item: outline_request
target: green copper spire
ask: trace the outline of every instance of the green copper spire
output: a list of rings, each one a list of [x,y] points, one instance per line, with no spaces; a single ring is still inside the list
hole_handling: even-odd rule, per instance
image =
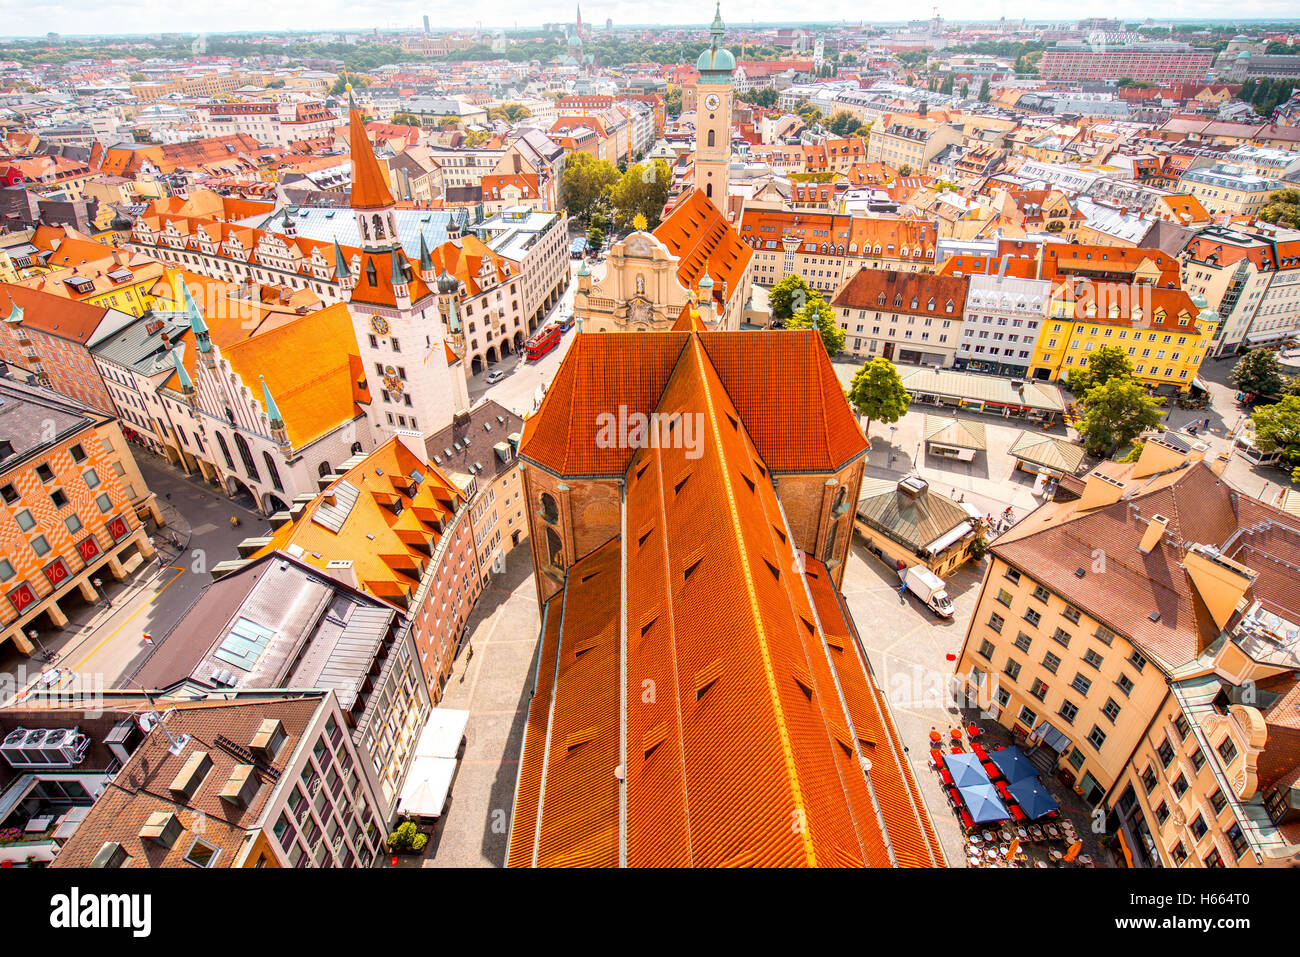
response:
[[[194,391],[194,385],[181,359],[181,350],[179,347],[171,351],[174,368],[177,374],[182,393],[188,394]]]
[[[420,248],[419,267],[422,272],[432,271],[433,267],[431,254],[427,246],[423,232],[421,230],[420,235]]]
[[[334,242],[334,252],[335,260],[336,278],[341,279],[350,277],[350,272],[347,261],[336,238]]]
[[[282,429],[284,426],[284,421],[273,398],[265,381],[264,376],[258,375],[262,386],[264,407],[267,413],[270,425],[272,429]]]
[[[715,16],[712,22],[710,32],[717,37],[720,42],[725,29],[720,13],[720,0],[718,0],[715,10]]]
[[[24,318],[24,310],[14,302],[11,297],[9,298],[10,310],[5,320],[11,323],[18,324],[22,323]]]
[[[208,329],[201,311],[189,291],[183,279],[179,279],[180,293],[184,312],[195,334],[196,342],[200,352],[206,353],[211,350],[211,343]]]
[[[392,261],[392,267],[391,280],[393,285],[397,286],[405,284],[409,282],[406,272],[406,264],[404,261],[404,254],[397,249],[394,249],[391,255]]]
[[[457,307],[457,298],[455,294],[449,295],[448,318],[449,329],[453,333],[459,333],[461,330],[461,325]]]

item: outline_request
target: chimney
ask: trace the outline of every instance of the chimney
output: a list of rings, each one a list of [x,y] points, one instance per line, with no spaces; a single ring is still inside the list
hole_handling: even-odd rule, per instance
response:
[[[1160,542],[1168,525],[1168,518],[1159,514],[1155,514],[1150,521],[1138,546],[1140,552],[1144,554],[1150,554]]]

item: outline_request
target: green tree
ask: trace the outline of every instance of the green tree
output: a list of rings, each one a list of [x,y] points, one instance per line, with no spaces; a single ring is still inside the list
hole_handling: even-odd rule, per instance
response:
[[[882,357],[875,357],[865,363],[855,375],[846,396],[857,414],[867,419],[866,432],[874,419],[888,424],[898,421],[906,412],[910,403],[910,398],[893,363]]]
[[[638,215],[644,216],[651,229],[658,224],[672,184],[672,171],[664,160],[655,160],[629,166],[610,190],[610,199],[615,221],[621,229],[627,229]]]
[[[841,110],[832,115],[826,125],[829,131],[838,136],[847,136],[859,127],[860,123],[848,110]]]
[[[353,73],[343,72],[339,74],[330,90],[331,95],[339,96],[345,94],[347,85],[351,84],[355,90],[368,87],[368,81],[366,77]]]
[[[518,103],[508,103],[488,109],[488,118],[494,120],[503,120],[513,124],[520,120],[531,116],[531,110],[522,104]]]
[[[1271,398],[1281,394],[1284,386],[1282,368],[1275,354],[1269,349],[1260,348],[1252,351],[1243,356],[1229,376],[1231,382],[1244,392],[1252,393],[1259,398]]]
[[[1103,346],[1090,355],[1087,366],[1071,369],[1067,376],[1066,383],[1068,389],[1077,397],[1084,397],[1091,388],[1104,384],[1114,377],[1132,377],[1134,369],[1133,365],[1124,349],[1116,346]]]
[[[147,80],[146,74],[137,71],[129,74],[128,78],[130,82],[135,83],[143,82]]]
[[[603,248],[605,239],[604,230],[599,227],[593,227],[589,232],[587,236],[588,251],[591,256],[597,256]]]
[[[681,85],[668,85],[665,95],[665,110],[668,116],[673,117],[678,117],[682,110],[682,101],[683,97]]]
[[[403,125],[419,127],[422,125],[420,117],[412,113],[399,111],[394,113],[392,117],[391,122],[396,125]]]
[[[982,82],[978,95],[978,100],[986,103],[991,101],[991,92],[989,79],[985,78]]]
[[[618,169],[607,160],[598,160],[585,153],[577,152],[567,157],[561,183],[564,205],[570,214],[580,219],[589,219],[596,205],[606,198],[610,190],[619,179]]]
[[[845,332],[836,321],[834,311],[819,294],[814,294],[806,303],[802,309],[795,312],[785,323],[786,330],[816,329],[819,333],[824,346],[831,357],[844,350]]]
[[[1300,229],[1300,189],[1292,188],[1286,188],[1272,193],[1268,198],[1266,203],[1259,212],[1259,218],[1267,222],[1280,224]]]
[[[1131,442],[1145,430],[1159,425],[1162,419],[1160,408],[1140,381],[1120,375],[1090,389],[1083,400],[1084,414],[1077,427],[1087,449],[1094,454],[1109,455],[1116,449]]]
[[[1289,465],[1300,467],[1300,396],[1287,396],[1277,403],[1262,407],[1252,412],[1251,417],[1255,427],[1255,444],[1262,451],[1268,453],[1278,451]]]
[[[810,287],[801,275],[792,272],[774,285],[769,294],[769,306],[773,319],[782,320],[789,320],[796,311],[802,309],[812,295]]]

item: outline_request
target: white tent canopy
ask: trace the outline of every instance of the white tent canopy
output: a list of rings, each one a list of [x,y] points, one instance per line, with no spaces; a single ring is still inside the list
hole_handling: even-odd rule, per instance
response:
[[[440,816],[444,809],[456,769],[460,744],[464,735],[469,715],[469,711],[435,708],[421,733],[416,749],[415,756],[399,797],[398,812],[412,816],[432,818]]]

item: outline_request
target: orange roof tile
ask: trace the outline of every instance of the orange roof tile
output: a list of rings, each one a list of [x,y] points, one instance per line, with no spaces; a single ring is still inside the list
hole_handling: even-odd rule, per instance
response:
[[[298,449],[362,414],[358,403],[369,403],[369,395],[358,383],[365,379],[350,313],[345,303],[338,303],[222,348],[222,355],[230,364],[231,368],[257,396],[259,377],[263,378],[282,414],[291,444]]]
[[[698,291],[698,283],[707,269],[714,282],[714,297],[723,302],[722,284],[726,284],[728,297],[732,294],[745,274],[753,254],[749,246],[745,244],[723,214],[701,190],[695,188],[685,199],[678,202],[670,216],[653,231],[653,235],[667,246],[671,253],[679,257],[677,277],[685,288]]]
[[[296,559],[323,569],[333,560],[350,560],[357,585],[365,591],[404,610],[418,585],[422,571],[441,536],[436,524],[450,519],[461,496],[447,476],[395,437],[373,451],[314,498],[299,518],[273,531],[270,542],[251,558],[297,546],[303,550]],[[355,500],[342,516],[338,514],[355,490]],[[417,484],[411,477],[416,471],[422,476]],[[276,394],[277,404],[284,405]]]

